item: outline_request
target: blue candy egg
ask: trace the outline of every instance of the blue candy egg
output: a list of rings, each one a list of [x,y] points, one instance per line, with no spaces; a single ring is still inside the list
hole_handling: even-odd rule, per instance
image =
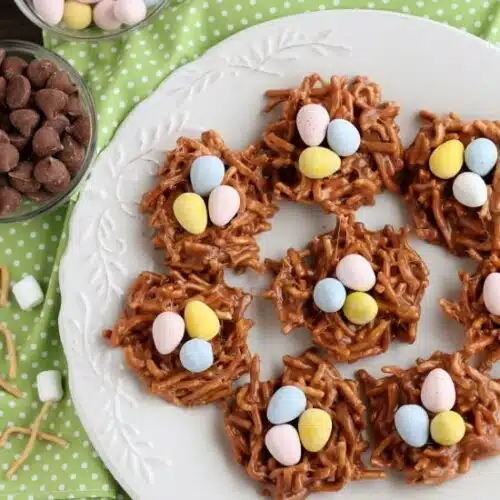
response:
[[[293,386],[283,386],[278,389],[270,399],[267,410],[267,417],[270,423],[277,425],[287,423],[297,418],[302,414],[306,407],[306,397],[304,393],[300,388]]]
[[[428,442],[429,436],[429,417],[425,409],[419,405],[409,404],[400,407],[395,414],[395,427],[401,438],[410,446],[418,448],[422,447]]]
[[[191,184],[194,192],[201,196],[208,196],[212,190],[221,185],[225,172],[225,168],[221,159],[215,156],[206,155],[198,157],[194,160],[191,167],[190,176]]]
[[[214,361],[212,345],[208,342],[204,340],[195,338],[188,341],[181,348],[179,355],[182,366],[187,370],[194,373],[200,373],[211,367]]]
[[[498,158],[498,151],[494,142],[486,138],[479,138],[470,142],[465,151],[465,161],[468,168],[473,172],[483,177],[487,175],[494,167]]]
[[[335,119],[330,122],[327,131],[327,141],[330,148],[341,157],[349,156],[355,153],[359,149],[361,140],[360,134],[357,128],[350,122],[344,119]]]
[[[324,312],[329,313],[333,313],[342,309],[346,299],[346,290],[343,284],[338,280],[334,278],[325,278],[319,281],[318,281],[313,290],[313,300],[317,307]]]

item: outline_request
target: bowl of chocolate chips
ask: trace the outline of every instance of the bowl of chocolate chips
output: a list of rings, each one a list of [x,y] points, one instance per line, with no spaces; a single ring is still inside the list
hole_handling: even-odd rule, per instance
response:
[[[96,150],[96,117],[94,104],[89,90],[79,73],[59,56],[38,45],[20,41],[0,41],[0,223],[24,221],[56,208],[70,199],[88,173]]]

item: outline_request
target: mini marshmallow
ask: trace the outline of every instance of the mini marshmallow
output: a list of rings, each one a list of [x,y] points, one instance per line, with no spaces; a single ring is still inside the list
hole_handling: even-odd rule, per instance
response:
[[[61,400],[64,394],[62,386],[62,377],[60,372],[56,370],[41,371],[37,376],[37,386],[39,399],[43,402],[57,402]]]
[[[29,310],[41,304],[44,299],[44,294],[37,280],[33,276],[29,275],[18,282],[12,287],[12,292],[16,299],[20,308],[23,310]]]

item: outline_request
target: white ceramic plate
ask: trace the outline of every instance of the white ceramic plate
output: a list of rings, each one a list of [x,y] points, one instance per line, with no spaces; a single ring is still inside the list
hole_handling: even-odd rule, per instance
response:
[[[155,268],[155,260],[144,218],[137,212],[137,201],[152,182],[152,175],[165,149],[172,148],[178,135],[198,135],[203,129],[214,128],[235,148],[243,147],[257,136],[266,119],[260,112],[263,102],[262,95],[265,89],[296,86],[307,73],[367,75],[382,85],[385,98],[401,102],[402,112],[399,121],[406,142],[416,130],[415,112],[423,107],[439,112],[457,111],[465,117],[499,118],[500,110],[500,52],[483,41],[459,31],[429,21],[394,14],[363,11],[331,11],[286,18],[249,29],[212,48],[204,57],[172,74],[151,97],[135,109],[117,133],[110,147],[100,156],[73,215],[67,251],[61,266],[60,281],[62,296],[60,331],[70,370],[70,385],[76,409],[97,451],[120,483],[134,499],[220,499],[242,500],[258,498],[258,488],[233,460],[223,432],[220,412],[216,407],[182,410],[149,396],[123,366],[122,351],[108,349],[101,339],[101,331],[114,323],[129,284],[142,270]],[[438,298],[458,294],[457,269],[472,264],[452,257],[439,248],[414,240],[414,245],[430,268],[430,286],[424,298],[417,342],[412,346],[395,343],[386,355],[340,368],[344,375],[351,376],[356,368],[365,367],[377,375],[380,365],[396,363],[407,367],[417,356],[427,356],[435,349],[453,351],[460,347],[463,332],[440,312]],[[440,487],[406,487],[398,480],[351,484],[335,498],[364,499],[368,496],[392,500],[411,493],[411,499],[467,498],[475,494],[485,497],[493,489],[500,459],[476,464],[470,474]],[[302,247],[316,234],[334,227],[334,218],[315,209],[284,203],[273,222],[273,230],[260,238],[263,257],[280,257],[289,246]],[[299,354],[310,342],[306,331],[284,338],[270,303],[256,296],[249,314],[258,322],[251,332],[250,347],[263,357],[264,377],[279,373],[284,353]],[[359,210],[359,218],[373,229],[389,223],[399,226],[407,222],[401,201],[386,194],[379,196],[375,207]],[[228,278],[257,294],[267,282],[251,273],[240,279]]]

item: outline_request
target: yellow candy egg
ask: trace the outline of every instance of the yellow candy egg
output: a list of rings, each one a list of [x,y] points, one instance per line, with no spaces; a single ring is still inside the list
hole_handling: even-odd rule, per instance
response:
[[[299,435],[302,444],[305,449],[310,452],[318,452],[324,448],[330,437],[332,430],[332,420],[329,414],[323,410],[313,408],[303,412],[299,419],[298,425]]]
[[[298,167],[301,173],[306,177],[312,179],[322,179],[328,177],[340,169],[341,159],[336,153],[329,149],[323,147],[315,146],[306,148],[300,155],[298,163]]]
[[[77,1],[70,0],[65,3],[64,7],[63,18],[64,22],[69,28],[77,30],[82,30],[86,28],[91,24],[92,20],[92,9],[90,5],[81,3]]]
[[[220,329],[220,323],[218,317],[212,309],[204,303],[197,300],[193,300],[187,304],[184,310],[184,315],[185,325],[188,335],[192,338],[196,338],[208,341],[215,337],[218,333]]]
[[[432,173],[437,177],[441,179],[449,179],[455,177],[462,167],[464,159],[464,145],[458,139],[453,139],[445,142],[436,148],[432,153],[429,159],[429,166]]]
[[[196,193],[183,193],[174,201],[173,208],[174,215],[181,226],[187,231],[192,234],[198,235],[204,232],[207,226],[207,210],[204,199]]]
[[[378,304],[372,296],[364,292],[353,292],[347,296],[346,300],[343,307],[343,312],[346,318],[352,323],[358,325],[364,325],[372,321],[376,316],[378,312]]]
[[[431,422],[430,427],[431,438],[437,443],[444,446],[451,446],[461,441],[465,434],[466,430],[465,422],[461,415],[453,411],[446,411],[436,415]]]

